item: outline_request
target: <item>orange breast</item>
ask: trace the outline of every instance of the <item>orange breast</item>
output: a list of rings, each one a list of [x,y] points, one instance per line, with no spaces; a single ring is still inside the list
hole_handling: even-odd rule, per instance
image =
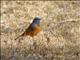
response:
[[[23,34],[26,35],[31,35],[29,36],[34,37],[36,34],[37,36],[37,32],[38,34],[41,30],[41,28],[37,26],[31,31],[28,31]]]

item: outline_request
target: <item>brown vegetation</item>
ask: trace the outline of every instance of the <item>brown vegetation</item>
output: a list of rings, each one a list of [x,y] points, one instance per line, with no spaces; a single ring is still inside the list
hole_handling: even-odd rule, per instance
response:
[[[71,1],[73,2],[67,1],[1,1],[1,59],[4,60],[80,60],[80,2],[78,1]],[[33,38],[29,36],[23,37],[18,38],[20,39],[15,40],[15,38],[19,36],[30,24],[30,23],[35,16],[40,16],[42,18],[41,23],[41,25],[42,31]]]

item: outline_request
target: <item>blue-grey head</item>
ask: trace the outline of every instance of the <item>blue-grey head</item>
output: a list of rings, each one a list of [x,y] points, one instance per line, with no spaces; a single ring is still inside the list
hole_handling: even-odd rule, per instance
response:
[[[32,23],[31,24],[28,28],[32,30],[35,26],[40,26],[40,22],[41,18],[37,16],[37,17],[34,18]]]
[[[40,20],[42,19],[38,16],[36,16],[33,21],[32,24],[40,24]]]

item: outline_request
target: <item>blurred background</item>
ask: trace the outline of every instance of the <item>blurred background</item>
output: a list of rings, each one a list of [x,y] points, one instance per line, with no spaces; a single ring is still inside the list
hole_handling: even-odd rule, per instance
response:
[[[1,1],[1,38],[1,48],[0,46],[1,52],[1,57],[0,55],[1,60],[80,60],[80,1]],[[37,35],[33,38],[29,36],[23,37],[18,38],[20,39],[15,40],[16,36],[17,37],[24,32],[25,29],[29,26],[32,21],[36,16],[40,16],[41,17],[41,21],[40,25],[42,29]]]

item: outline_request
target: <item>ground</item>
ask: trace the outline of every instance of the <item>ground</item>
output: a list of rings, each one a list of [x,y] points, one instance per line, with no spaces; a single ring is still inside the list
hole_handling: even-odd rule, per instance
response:
[[[1,38],[1,48],[0,46],[1,52],[1,60],[80,60],[80,1],[1,1]],[[30,24],[36,15],[41,17],[41,21],[40,25],[42,30],[33,38],[29,36],[23,37],[19,37],[16,41],[15,38],[16,38],[21,34],[24,32],[24,31]]]

